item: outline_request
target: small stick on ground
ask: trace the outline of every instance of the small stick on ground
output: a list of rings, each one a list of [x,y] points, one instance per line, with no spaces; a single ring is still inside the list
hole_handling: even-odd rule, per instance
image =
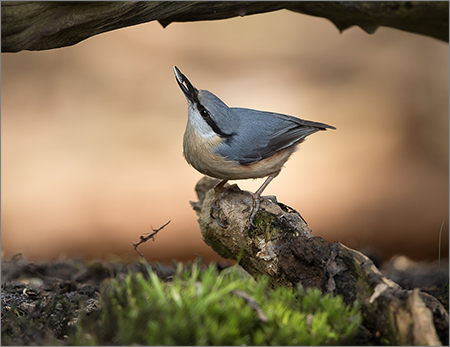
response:
[[[207,267],[209,266],[208,264],[202,256],[197,253],[194,253],[196,256],[200,258],[203,264]]]
[[[150,239],[152,239],[153,242],[155,239],[156,234],[165,227],[172,221],[170,219],[168,222],[163,225],[159,228],[157,229],[153,229],[152,227],[153,233],[150,234],[146,236],[141,235],[140,237],[140,241],[137,243],[132,243],[134,247],[134,249],[141,257],[145,259],[148,264],[150,265],[150,263],[146,258],[137,248],[139,245],[146,242]]]
[[[254,298],[244,291],[240,290],[234,290],[231,292],[243,299],[257,314],[259,319],[263,322],[268,322],[268,319],[259,305]]]

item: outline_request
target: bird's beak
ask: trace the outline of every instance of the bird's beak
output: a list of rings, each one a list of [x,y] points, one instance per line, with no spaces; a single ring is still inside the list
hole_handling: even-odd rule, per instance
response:
[[[175,66],[174,67],[174,71],[176,78],[177,81],[180,87],[188,100],[192,103],[197,99],[198,94],[198,90],[194,87],[193,86],[184,74],[182,74],[180,70]]]

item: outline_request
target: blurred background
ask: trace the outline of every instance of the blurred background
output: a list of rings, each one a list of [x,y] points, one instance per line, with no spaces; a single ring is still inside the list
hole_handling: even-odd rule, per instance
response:
[[[74,46],[42,52],[25,52],[1,55],[1,192],[2,258],[9,258],[18,253],[31,260],[58,259],[65,257],[81,257],[89,259],[138,258],[131,245],[143,235],[171,220],[170,224],[157,235],[156,241],[143,244],[140,249],[150,261],[170,262],[174,259],[185,261],[201,255],[207,260],[220,259],[203,241],[189,200],[196,200],[194,187],[202,175],[187,165],[182,155],[182,139],[187,117],[187,103],[174,78],[172,66],[176,64],[197,88],[210,90],[229,105],[277,112],[334,125],[338,130],[322,132],[310,137],[289,160],[281,173],[264,191],[300,212],[316,235],[358,249],[375,248],[386,259],[396,254],[406,255],[416,260],[433,260],[438,258],[440,229],[443,222],[441,255],[448,258],[449,164],[449,81],[449,44],[427,37],[382,27],[372,36],[355,27],[341,34],[329,20],[283,11],[218,21],[170,24],[165,30],[156,21],[95,36]],[[237,182],[242,189],[255,191],[263,180]]]

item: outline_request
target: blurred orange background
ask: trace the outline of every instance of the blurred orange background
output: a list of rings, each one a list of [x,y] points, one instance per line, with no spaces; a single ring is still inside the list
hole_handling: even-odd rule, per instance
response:
[[[438,258],[440,226],[444,220],[441,254],[448,257],[449,165],[448,157],[449,53],[448,44],[432,38],[386,28],[370,36],[357,27],[340,33],[329,21],[286,11],[270,13],[220,21],[172,24],[164,29],[156,21],[95,36],[74,46],[49,51],[2,54],[1,95],[2,257],[8,258],[20,252],[28,259],[39,260],[74,256],[88,258],[137,258],[132,246],[140,237],[170,220],[170,224],[157,235],[156,241],[144,244],[139,249],[152,261],[168,262],[196,258],[195,252],[207,260],[219,259],[203,241],[189,200],[195,200],[194,184],[203,176],[187,165],[182,155],[182,139],[187,117],[187,103],[174,78],[172,66],[176,64],[197,88],[210,90],[229,105],[283,113],[336,126],[337,130],[312,135],[290,159],[281,173],[264,192],[299,211],[317,236],[330,242],[339,241],[352,248],[375,247],[386,257],[402,253],[418,260]],[[263,180],[237,182],[241,188],[255,191]]]

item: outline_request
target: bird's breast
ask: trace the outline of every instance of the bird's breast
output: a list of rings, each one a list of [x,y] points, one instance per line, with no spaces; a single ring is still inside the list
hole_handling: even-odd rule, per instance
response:
[[[200,172],[211,177],[221,178],[219,167],[224,167],[226,161],[220,156],[215,153],[215,148],[221,144],[223,140],[219,136],[215,136],[206,138],[197,133],[193,128],[188,125],[185,132],[183,140],[183,153],[187,162]]]
[[[188,126],[185,131],[183,142],[183,153],[187,162],[200,172],[204,174],[215,178],[233,180],[239,179],[262,178],[280,171],[284,164],[295,150],[296,145],[277,152],[272,156],[248,165],[243,165],[236,161],[221,156],[216,153],[216,148],[221,145],[224,139],[217,136],[216,137],[204,138]]]

